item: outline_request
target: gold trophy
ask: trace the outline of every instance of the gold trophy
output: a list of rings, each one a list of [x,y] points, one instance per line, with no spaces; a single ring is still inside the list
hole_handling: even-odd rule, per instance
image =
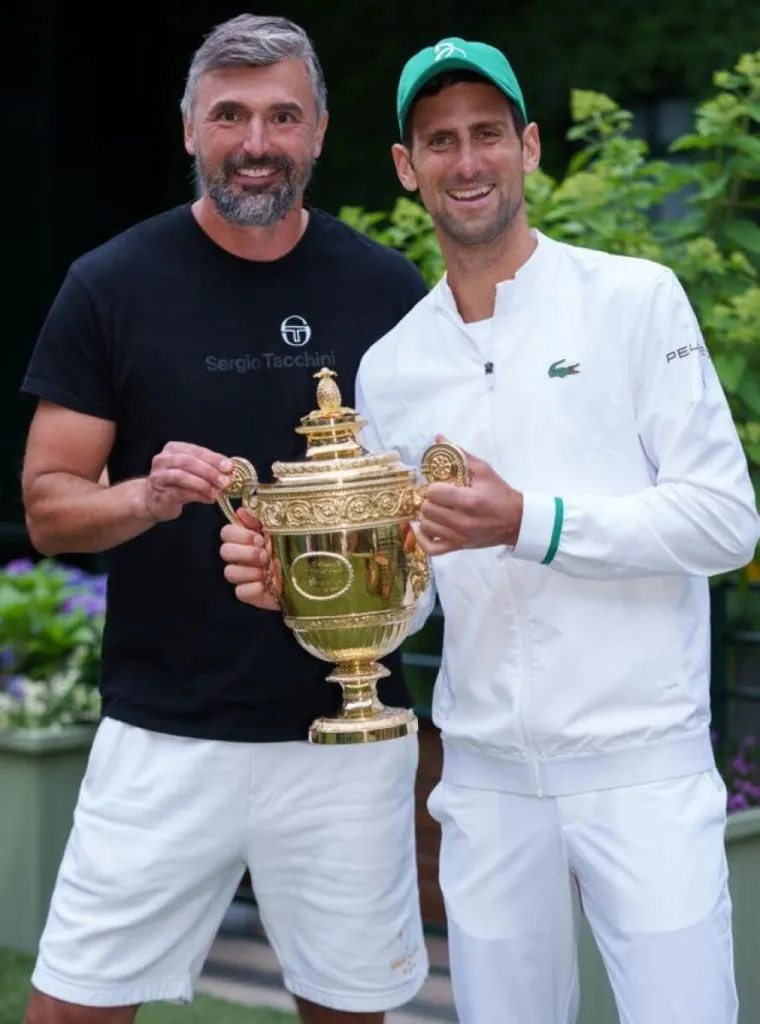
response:
[[[395,451],[369,453],[356,437],[365,423],[353,409],[344,407],[333,370],[324,368],[315,374],[318,409],[303,417],[295,432],[306,436],[306,461],[273,463],[273,484],[260,484],[255,468],[244,458],[233,458],[231,481],[217,501],[231,523],[237,522],[230,498],[239,498],[243,507],[259,519],[272,544],[273,561],[267,582],[298,642],[313,655],[336,666],[326,679],[341,685],[343,702],[337,717],[315,719],[310,728],[309,741],[324,744],[362,743],[397,738],[417,731],[417,719],[411,710],[385,707],[376,694],[377,681],[390,673],[378,660],[395,650],[407,636],[419,597],[429,583],[429,563],[410,526],[425,498],[426,486],[418,482],[416,472],[402,463]],[[426,449],[420,466],[426,480],[467,484],[465,455],[454,445],[439,442]]]

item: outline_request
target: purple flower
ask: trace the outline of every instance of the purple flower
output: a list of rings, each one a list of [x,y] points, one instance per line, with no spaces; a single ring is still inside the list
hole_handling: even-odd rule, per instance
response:
[[[34,568],[34,564],[32,560],[27,558],[22,558],[11,561],[5,565],[4,572],[12,576],[24,575]]]
[[[92,592],[99,595],[106,596],[108,578],[106,574],[91,576],[88,585]]]
[[[750,806],[746,796],[742,794],[731,794],[728,799],[728,808],[729,812],[746,809]]]
[[[751,772],[751,767],[745,757],[740,754],[733,758],[731,765],[732,769],[740,776],[748,776]]]
[[[104,610],[104,599],[99,595],[88,593],[78,593],[70,596],[62,604],[61,611],[67,614],[79,610],[83,611],[87,616],[97,616],[103,614]]]
[[[73,567],[65,566],[63,571],[67,581],[70,585],[77,586],[85,584],[89,581],[89,575],[81,569]]]
[[[16,656],[13,648],[9,646],[0,648],[0,671],[6,670],[12,667],[15,661]]]
[[[12,698],[19,701],[23,699],[24,695],[24,677],[20,676],[12,676],[6,680],[5,687],[6,693]]]

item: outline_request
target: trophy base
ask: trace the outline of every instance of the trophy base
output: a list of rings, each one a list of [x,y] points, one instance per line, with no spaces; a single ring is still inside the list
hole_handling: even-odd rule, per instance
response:
[[[412,709],[388,708],[377,698],[376,687],[378,679],[389,675],[389,671],[376,661],[356,661],[338,666],[327,678],[341,686],[343,698],[342,708],[337,716],[316,719],[309,728],[308,742],[326,745],[369,743],[400,738],[416,732],[418,727],[417,719]]]
[[[411,709],[381,708],[371,719],[355,720],[340,717],[316,719],[311,725],[309,731],[309,742],[324,745],[356,744],[390,740],[403,737],[417,732],[418,724],[416,717]]]

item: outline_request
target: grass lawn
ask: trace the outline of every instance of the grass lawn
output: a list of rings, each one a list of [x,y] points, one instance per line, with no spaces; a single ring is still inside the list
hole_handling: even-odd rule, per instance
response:
[[[138,1013],[137,1024],[293,1024],[297,1019],[294,1015],[267,1008],[246,1007],[199,995],[190,1006],[179,1006],[167,1004],[151,1004]],[[21,1024],[26,1003],[33,960],[28,955],[0,949],[0,1024]]]

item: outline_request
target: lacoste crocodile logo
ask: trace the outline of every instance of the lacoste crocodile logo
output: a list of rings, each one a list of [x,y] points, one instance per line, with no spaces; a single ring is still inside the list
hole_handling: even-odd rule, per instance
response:
[[[566,361],[564,358],[551,364],[548,370],[548,376],[551,378],[564,378],[570,375],[575,375],[579,373],[579,363],[572,364],[568,366],[563,365]]]

